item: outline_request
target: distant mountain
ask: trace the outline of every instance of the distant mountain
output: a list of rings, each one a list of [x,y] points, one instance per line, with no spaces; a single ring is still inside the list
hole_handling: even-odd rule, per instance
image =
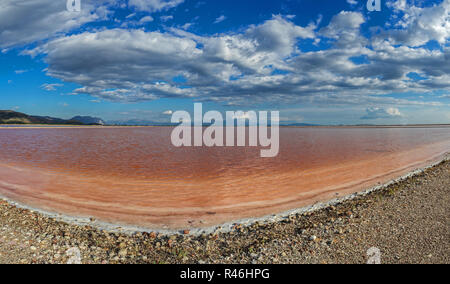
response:
[[[76,116],[72,118],[71,121],[75,121],[83,124],[92,125],[104,125],[105,123],[101,118],[86,116]]]
[[[69,120],[45,116],[33,116],[18,112],[9,110],[0,110],[0,124],[37,124],[60,125],[80,125],[93,124],[91,123],[83,123],[83,122],[71,119]]]
[[[7,110],[0,110],[0,123],[3,124],[66,124],[75,125],[80,123],[73,121],[56,118],[50,117],[44,116],[46,117],[40,116],[31,116],[23,113]]]
[[[312,126],[320,126],[316,124],[300,123],[293,123],[291,124],[283,124],[280,126],[289,126],[293,127],[293,126],[297,127]]]
[[[122,121],[107,121],[106,123],[107,125],[128,126],[175,126],[179,125],[179,123],[161,122],[157,122],[145,120],[133,119],[132,120]],[[316,126],[320,126],[315,124],[299,123],[293,123],[291,124],[280,124],[280,126],[284,127],[288,126],[291,127],[295,127]],[[208,127],[212,125],[204,122],[203,127]],[[249,122],[247,120],[245,126],[250,126]],[[270,125],[270,121],[268,125],[269,127]]]
[[[127,126],[174,126],[179,124],[166,123],[162,122],[157,122],[145,120],[133,119],[132,120],[122,121],[107,121],[106,124],[108,125]]]

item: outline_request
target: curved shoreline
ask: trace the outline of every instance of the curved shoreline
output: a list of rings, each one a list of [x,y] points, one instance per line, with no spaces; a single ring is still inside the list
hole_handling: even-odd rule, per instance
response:
[[[73,250],[79,250],[82,263],[194,264],[240,264],[301,263],[367,263],[367,249],[374,247],[379,248],[382,254],[382,263],[450,263],[450,230],[448,223],[450,204],[450,163],[448,157],[442,163],[411,173],[402,180],[398,179],[385,188],[381,186],[347,197],[334,205],[312,207],[302,213],[294,214],[284,218],[267,219],[265,223],[256,222],[250,226],[236,225],[227,233],[220,231],[195,236],[191,234],[168,235],[136,232],[132,234],[123,231],[114,233],[104,231],[87,224],[82,226],[60,221],[29,210],[20,208],[0,199],[0,263],[67,263]]]
[[[16,207],[38,213],[47,218],[54,219],[55,221],[83,227],[87,226],[113,233],[121,233],[129,235],[137,233],[154,233],[159,235],[168,236],[188,234],[194,236],[218,233],[228,233],[241,226],[248,227],[258,224],[270,224],[287,220],[292,216],[310,213],[338,205],[354,199],[368,195],[374,192],[385,190],[391,186],[421,174],[427,170],[445,162],[450,161],[450,153],[443,154],[443,158],[431,164],[407,173],[386,183],[379,185],[373,187],[324,202],[318,202],[312,205],[306,206],[284,211],[276,214],[271,214],[256,218],[245,218],[232,221],[217,225],[197,228],[172,229],[146,228],[137,226],[123,225],[100,221],[96,220],[91,217],[76,217],[48,211],[28,206],[5,197],[0,194],[1,199]]]

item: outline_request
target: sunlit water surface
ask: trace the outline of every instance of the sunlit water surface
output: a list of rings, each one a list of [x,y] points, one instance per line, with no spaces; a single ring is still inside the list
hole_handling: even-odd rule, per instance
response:
[[[93,216],[103,221],[154,228],[179,228],[208,226],[242,218],[257,217],[307,205],[364,189],[440,159],[450,148],[450,128],[280,128],[280,154],[275,158],[260,158],[260,148],[247,147],[179,148],[172,146],[170,139],[171,127],[114,128],[88,128],[66,127],[62,128],[0,128],[0,194],[31,206],[46,210],[76,216]]]

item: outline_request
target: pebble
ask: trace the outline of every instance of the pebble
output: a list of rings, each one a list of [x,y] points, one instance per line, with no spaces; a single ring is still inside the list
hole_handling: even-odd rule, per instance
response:
[[[127,249],[123,249],[119,251],[119,256],[123,257],[127,256],[128,252]]]

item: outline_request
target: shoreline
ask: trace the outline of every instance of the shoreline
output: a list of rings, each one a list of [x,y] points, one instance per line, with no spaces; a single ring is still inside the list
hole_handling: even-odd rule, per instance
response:
[[[47,128],[52,129],[62,129],[66,128],[77,129],[85,129],[106,128],[104,129],[113,128],[150,128],[158,127],[167,128],[165,127],[173,128],[178,126],[176,125],[62,125],[40,124],[25,124],[21,125],[9,124],[0,124],[0,129],[43,129]],[[338,129],[349,129],[347,128],[361,129],[368,128],[366,129],[387,128],[450,128],[450,124],[412,124],[408,125],[306,125],[302,126],[290,125],[279,125],[280,128],[317,128],[321,129],[325,128]],[[207,126],[201,126],[205,128],[209,126]]]
[[[388,185],[380,186],[324,204],[293,212],[289,216],[269,219],[264,222],[253,220],[252,224],[235,224],[230,231],[217,230],[200,234],[170,234],[134,232],[111,232],[95,228],[92,224],[76,225],[50,218],[31,210],[21,208],[4,200],[0,200],[0,263],[67,263],[67,250],[75,246],[80,249],[83,263],[296,263],[365,263],[365,250],[373,246],[379,247],[385,253],[389,250],[389,256],[384,256],[383,263],[449,263],[450,250],[448,220],[448,191],[450,183],[450,165],[448,156],[440,162],[392,181]],[[402,255],[405,248],[409,248],[409,241],[415,245],[408,255]],[[428,248],[431,238],[434,245]]]
[[[100,221],[92,217],[71,216],[63,214],[32,207],[10,199],[0,194],[0,199],[7,202],[12,205],[22,209],[41,214],[43,217],[53,219],[58,222],[62,222],[77,226],[89,226],[99,230],[103,230],[112,233],[120,233],[130,235],[137,233],[154,233],[165,236],[180,235],[184,235],[186,231],[189,231],[189,235],[196,236],[221,232],[226,233],[233,231],[236,226],[250,227],[256,223],[269,225],[272,223],[281,222],[289,219],[291,216],[319,211],[357,198],[366,196],[374,192],[382,191],[391,186],[413,177],[422,173],[429,169],[446,162],[450,161],[450,152],[447,152],[438,160],[428,165],[421,167],[391,180],[385,183],[370,187],[357,192],[339,197],[323,202],[317,202],[310,205],[283,211],[279,213],[265,215],[261,217],[245,218],[233,220],[216,225],[196,228],[195,227],[179,229],[173,229],[151,228],[115,223]]]

